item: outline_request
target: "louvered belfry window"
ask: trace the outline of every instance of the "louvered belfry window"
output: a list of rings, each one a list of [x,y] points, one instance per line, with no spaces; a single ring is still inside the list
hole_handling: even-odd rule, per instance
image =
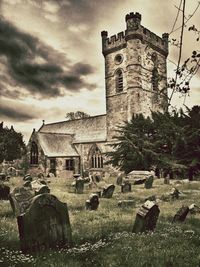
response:
[[[116,92],[122,92],[123,90],[123,74],[121,69],[118,69],[116,73],[116,78],[115,76],[116,82]]]

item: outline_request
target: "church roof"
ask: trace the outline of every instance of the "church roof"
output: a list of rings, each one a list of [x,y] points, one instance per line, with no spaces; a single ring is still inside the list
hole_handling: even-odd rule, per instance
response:
[[[74,135],[74,138],[73,143],[86,143],[102,141],[106,141],[106,115],[98,115],[100,116],[95,116],[86,118],[73,120],[57,122],[55,123],[45,124],[40,128],[39,132],[42,133],[56,133],[69,134]]]
[[[79,156],[77,152],[72,143],[73,136],[64,134],[60,134],[42,133],[38,132],[37,134],[38,136],[39,142],[43,150],[45,155],[49,157],[60,157],[75,156]]]

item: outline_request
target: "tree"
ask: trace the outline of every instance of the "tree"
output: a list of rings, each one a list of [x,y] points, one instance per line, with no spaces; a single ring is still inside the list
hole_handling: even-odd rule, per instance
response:
[[[1,123],[0,126],[0,152],[1,150],[0,157],[0,162],[4,161],[2,160],[10,161],[21,158],[22,156],[25,152],[25,144],[23,140],[23,137],[21,133],[16,132],[12,126],[11,127],[9,130],[8,127],[3,128],[3,123]]]
[[[183,110],[178,111],[173,111],[172,113],[166,112],[167,113],[152,112],[152,118],[146,118],[141,114],[133,116],[132,120],[119,127],[118,134],[114,138],[116,139],[116,143],[112,144],[113,151],[106,154],[109,158],[108,163],[118,167],[127,173],[135,169],[140,169],[147,170],[152,167],[164,170],[166,173],[181,172],[187,172],[190,178],[200,170],[200,106],[196,106],[191,109],[188,108],[184,114]]]
[[[69,120],[73,120],[77,119],[86,118],[90,117],[90,115],[84,112],[80,111],[75,111],[77,112],[70,112],[66,114],[66,118]]]

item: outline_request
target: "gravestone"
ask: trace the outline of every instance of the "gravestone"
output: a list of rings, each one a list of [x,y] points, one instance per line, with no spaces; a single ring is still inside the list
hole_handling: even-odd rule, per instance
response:
[[[34,194],[31,190],[24,187],[17,187],[10,193],[9,197],[10,203],[14,213],[16,217],[25,212],[30,205],[32,199],[34,195]]]
[[[133,200],[120,200],[122,201],[118,201],[118,207],[122,208],[133,207],[135,206],[135,201]]]
[[[173,200],[174,199],[178,199],[180,194],[181,194],[181,193],[178,189],[174,187],[173,189],[172,187],[172,190],[170,194]]]
[[[120,173],[120,175],[119,173],[116,180],[116,184],[120,186],[122,185],[123,179],[123,174]]]
[[[188,213],[189,213],[189,207],[187,206],[182,206],[177,212],[174,217],[172,221],[172,223],[177,222],[184,222]]]
[[[54,196],[50,194],[43,194],[34,197],[28,210],[22,215],[17,217],[21,249],[23,253],[38,252],[43,251],[50,248],[56,248],[71,245],[72,239],[71,229],[68,212],[67,204],[61,202]]]
[[[0,173],[0,181],[5,181],[6,179],[6,174],[4,173]]]
[[[97,209],[99,205],[99,198],[97,194],[91,194],[88,200],[86,200],[86,205],[85,203],[86,210],[97,210]]]
[[[82,194],[84,189],[84,179],[81,178],[77,178],[75,182],[75,192],[79,194]]]
[[[37,180],[35,180],[31,182],[31,187],[35,193],[35,195],[43,194],[46,193],[50,193],[50,190],[48,186],[43,184],[39,181]]]
[[[189,207],[189,210],[191,214],[195,214],[200,213],[200,207],[193,203],[193,205],[192,203]]]
[[[164,177],[164,184],[170,185],[168,184],[170,184],[170,180],[169,176],[165,176],[167,177]]]
[[[152,188],[153,182],[154,179],[152,175],[151,175],[147,177],[145,183],[145,188],[148,189]]]
[[[133,232],[136,233],[140,233],[148,231],[154,231],[159,215],[160,211],[158,206],[155,202],[147,200],[144,204],[143,204],[137,213],[136,216],[135,222],[133,228]]]
[[[26,174],[23,179],[25,181],[30,181],[31,183],[32,179],[32,178],[30,174]]]
[[[25,187],[27,187],[31,189],[31,182],[29,181],[25,181],[23,185]]]
[[[8,200],[9,198],[10,191],[10,187],[2,183],[0,183],[0,199],[3,200]]]
[[[112,198],[115,188],[115,185],[111,184],[112,185],[108,185],[108,186],[103,188],[102,197],[105,198]]]
[[[144,184],[146,180],[146,178],[137,178],[139,179],[135,179],[133,183],[135,185],[137,185]]]
[[[128,181],[124,181],[124,182],[121,186],[121,192],[124,193],[131,192],[131,183]]]

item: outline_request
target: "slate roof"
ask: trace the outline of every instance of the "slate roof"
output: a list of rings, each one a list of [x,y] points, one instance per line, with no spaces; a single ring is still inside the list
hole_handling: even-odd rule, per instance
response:
[[[42,133],[38,132],[37,134],[39,141],[40,144],[43,150],[45,155],[49,157],[60,157],[75,156],[79,156],[77,152],[72,143],[73,137],[73,136],[65,134],[60,134]]]
[[[98,115],[100,116],[95,116],[86,118],[67,121],[55,122],[57,123],[44,124],[39,130],[40,133],[56,133],[69,134],[74,135],[74,138],[73,143],[86,143],[102,141],[106,141],[106,115]]]

